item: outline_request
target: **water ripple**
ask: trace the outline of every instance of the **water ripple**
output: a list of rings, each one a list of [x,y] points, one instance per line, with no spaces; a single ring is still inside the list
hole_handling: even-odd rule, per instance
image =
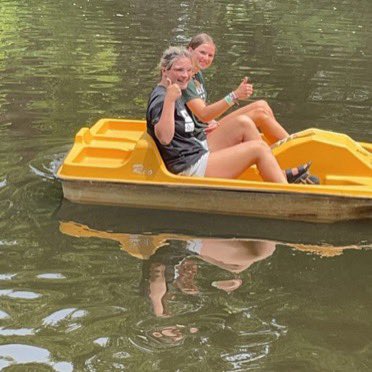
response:
[[[67,151],[67,147],[66,150],[51,154],[46,154],[48,153],[41,154],[32,161],[30,162],[29,167],[32,173],[39,177],[46,179],[54,179],[59,168],[62,163]]]
[[[75,308],[69,308],[67,309],[63,309],[56,312],[44,318],[42,322],[44,326],[49,326],[54,327],[59,326],[61,322],[66,321],[73,319],[81,318],[87,315],[87,311],[79,310]]]
[[[82,323],[84,320],[84,326],[89,328],[90,325],[95,328],[97,324],[103,321],[114,322],[115,317],[121,317],[126,311],[124,308],[111,306],[102,306],[100,307],[90,307],[88,310],[84,309],[79,309],[75,307],[60,309],[44,317],[41,322],[42,328],[54,328],[55,330],[66,334],[76,330],[82,327]]]
[[[0,280],[12,280],[12,278],[13,278],[18,274],[0,274]],[[1,243],[3,242],[0,241],[0,245],[6,245]]]
[[[31,328],[10,329],[7,329],[3,327],[0,327],[0,336],[28,336],[35,335],[35,330]]]
[[[15,240],[0,240],[0,246],[7,246],[7,247],[11,246],[15,246],[19,243]]]
[[[22,344],[7,344],[3,345],[0,345],[0,370],[15,365],[22,365],[31,363],[38,364],[44,364],[52,367],[55,371],[60,372],[68,372],[73,371],[73,367],[72,363],[66,362],[53,362],[54,358],[48,350],[40,347],[33,346]]]
[[[7,297],[16,299],[33,300],[42,297],[42,295],[34,292],[28,291],[17,291],[10,289],[2,289],[4,290],[0,290],[0,297]]]
[[[80,127],[92,124],[102,116],[141,118],[145,115],[147,96],[159,77],[156,67],[162,49],[171,44],[186,44],[190,36],[198,32],[200,23],[216,39],[218,54],[206,77],[212,100],[221,98],[247,74],[255,84],[255,96],[269,100],[287,129],[292,132],[311,126],[344,132],[367,142],[371,133],[371,98],[370,1],[249,1],[245,0],[204,2],[179,0],[163,2],[136,0],[131,1],[63,0],[51,2],[38,1],[35,7],[22,0],[1,0],[2,28],[0,34],[0,251],[1,258],[0,290],[0,369],[76,371],[149,370],[339,370],[364,370],[370,346],[371,316],[365,301],[371,294],[370,250],[329,248],[328,252],[316,247],[278,247],[273,256],[237,274],[232,265],[216,266],[216,261],[201,263],[195,258],[197,270],[195,277],[185,275],[171,258],[163,256],[166,293],[162,300],[167,316],[156,316],[149,295],[149,277],[146,267],[154,250],[145,241],[134,243],[120,237],[132,230],[141,235],[145,231],[204,233],[215,221],[200,224],[172,213],[153,229],[145,227],[155,218],[146,212],[116,214],[113,209],[105,216],[100,206],[92,220],[109,224],[113,240],[92,238],[82,239],[61,234],[54,212],[62,197],[60,184],[54,182],[56,171]],[[303,237],[294,224],[287,224],[282,228],[249,221],[238,228],[243,235],[273,235],[301,242]],[[330,240],[355,242],[366,238],[367,232],[356,228],[331,228]],[[315,244],[325,235],[312,226],[306,239]],[[73,221],[79,212],[74,204],[71,214]]]
[[[4,311],[0,310],[0,319],[6,319],[10,318],[10,315]]]
[[[193,337],[198,334],[199,328],[190,322],[186,326],[185,322],[175,322],[172,320],[165,322],[161,322],[157,326],[152,319],[147,319],[137,323],[136,328],[134,331],[135,335],[128,337],[133,346],[141,351],[156,352],[172,347],[177,347],[183,344],[187,338]]]
[[[99,346],[104,347],[108,346],[110,339],[109,337],[101,337],[93,341],[95,345],[96,344],[99,345]]]
[[[63,274],[59,273],[43,273],[45,274],[41,274],[37,275],[37,278],[41,279],[45,279],[56,280],[66,279],[66,278]]]
[[[4,179],[0,179],[0,188],[2,188],[6,186],[7,184],[7,178],[5,177]]]

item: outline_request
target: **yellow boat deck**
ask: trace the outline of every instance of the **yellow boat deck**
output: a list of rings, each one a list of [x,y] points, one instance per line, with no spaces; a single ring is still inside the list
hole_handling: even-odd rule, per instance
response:
[[[315,129],[310,129],[297,133],[293,138],[273,146],[273,151],[279,163],[283,169],[296,166],[305,162],[312,161],[311,171],[321,179],[321,185],[285,185],[263,182],[255,166],[250,167],[236,179],[232,180],[228,179],[189,177],[174,175],[167,170],[151,137],[146,132],[146,122],[137,120],[102,119],[90,128],[83,128],[77,133],[73,147],[66,157],[63,164],[58,172],[58,177],[62,180],[85,180],[105,182],[144,183],[221,188],[260,189],[267,191],[299,192],[342,195],[372,198],[372,145],[368,143],[359,143],[354,141],[347,135]]]

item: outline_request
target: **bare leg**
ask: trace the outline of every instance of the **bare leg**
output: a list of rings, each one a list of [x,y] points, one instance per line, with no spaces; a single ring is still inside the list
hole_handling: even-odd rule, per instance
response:
[[[253,110],[260,109],[262,109],[266,111],[270,116],[276,120],[274,113],[267,101],[263,100],[257,100],[242,107],[234,111],[234,112],[238,112],[240,110],[244,112],[245,113],[247,113]]]
[[[224,123],[208,134],[207,138],[209,150],[212,152],[220,150],[229,147],[233,146],[240,143],[252,140],[260,140],[261,138],[260,134],[254,122],[246,115],[238,115],[231,119],[223,121]]]
[[[208,177],[235,178],[247,168],[255,163],[264,181],[283,183],[287,183],[286,177],[284,175],[271,151],[270,147],[264,142],[259,140],[240,143],[234,146],[210,153],[209,156],[205,176]]]
[[[283,139],[289,136],[288,132],[284,129],[276,119],[270,106],[263,100],[257,101],[242,107],[227,115],[219,121],[221,125],[223,125],[230,122],[238,117],[236,116],[246,115],[252,119],[256,125],[271,143]]]
[[[277,141],[288,137],[289,135],[287,131],[272,117],[264,110],[260,109],[256,109],[247,114],[255,123],[260,130],[271,143],[277,142]]]

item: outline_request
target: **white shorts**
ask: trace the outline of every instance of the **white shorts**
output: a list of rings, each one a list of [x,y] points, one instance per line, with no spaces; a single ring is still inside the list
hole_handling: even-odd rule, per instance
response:
[[[205,173],[208,161],[209,154],[209,150],[207,140],[205,140],[201,141],[194,137],[194,140],[201,144],[208,152],[203,155],[197,162],[188,168],[184,171],[179,174],[182,175],[189,176],[204,177]]]
[[[201,144],[207,151],[209,151],[208,144],[207,140],[202,140],[204,141],[199,140],[196,138],[194,138],[197,142]]]
[[[207,152],[201,156],[197,162],[188,168],[184,171],[178,174],[181,175],[186,176],[203,177],[206,175],[205,174],[208,162],[209,152]]]

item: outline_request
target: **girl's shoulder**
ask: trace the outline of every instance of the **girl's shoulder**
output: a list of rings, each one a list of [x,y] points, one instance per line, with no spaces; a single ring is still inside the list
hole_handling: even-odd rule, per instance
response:
[[[194,77],[194,81],[195,80],[199,82],[199,84],[205,85],[205,82],[204,77],[201,71],[199,71],[194,75],[193,79]]]
[[[188,90],[188,91],[192,90],[192,91],[199,87],[204,85],[204,79],[202,73],[199,71],[193,76],[187,86],[186,91]]]
[[[194,92],[196,88],[194,77],[192,78],[191,78],[185,90],[182,90],[182,95],[184,96]]]

